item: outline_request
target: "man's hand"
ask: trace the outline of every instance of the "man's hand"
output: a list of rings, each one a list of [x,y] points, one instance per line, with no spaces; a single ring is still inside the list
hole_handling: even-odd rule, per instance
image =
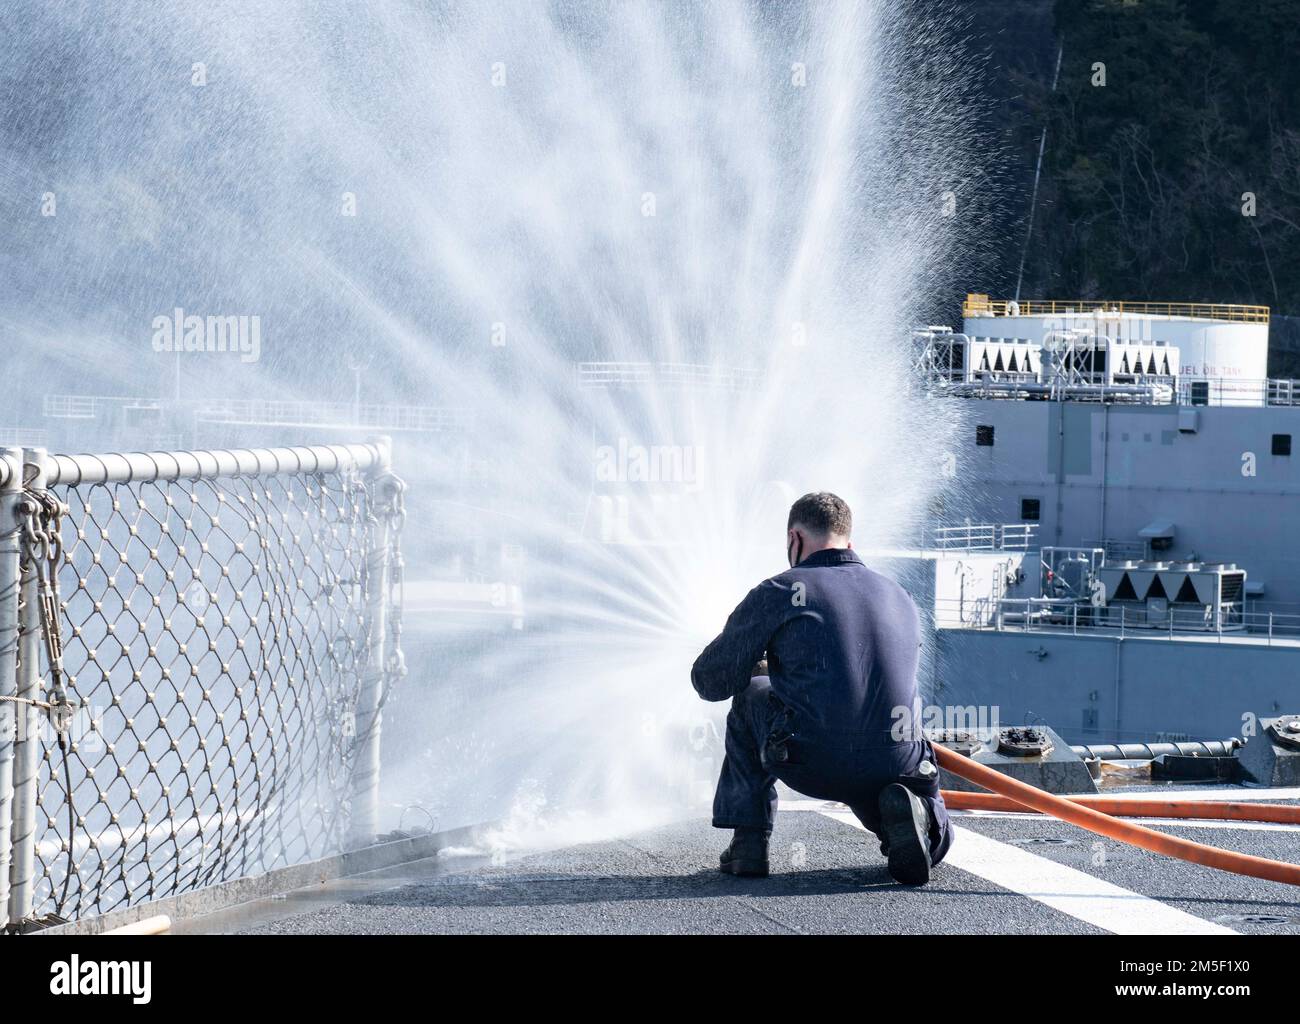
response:
[[[701,653],[692,667],[691,682],[696,692],[705,700],[714,702],[730,699],[747,688],[753,675],[767,671],[760,663],[765,661],[768,646],[776,632],[791,618],[800,612],[789,599],[789,590],[767,580],[752,589],[730,615],[722,631]]]

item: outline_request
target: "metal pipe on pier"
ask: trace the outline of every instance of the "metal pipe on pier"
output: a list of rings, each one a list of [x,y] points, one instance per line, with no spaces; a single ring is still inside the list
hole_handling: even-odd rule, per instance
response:
[[[1086,759],[1115,760],[1153,760],[1162,756],[1186,756],[1217,757],[1232,756],[1243,743],[1236,737],[1225,740],[1168,742],[1138,742],[1115,744],[1073,745],[1073,752]]]

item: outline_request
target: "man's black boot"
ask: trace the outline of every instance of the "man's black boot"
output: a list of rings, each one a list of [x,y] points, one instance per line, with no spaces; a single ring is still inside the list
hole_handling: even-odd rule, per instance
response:
[[[743,877],[767,877],[769,873],[768,848],[770,830],[758,828],[736,828],[730,845],[720,856],[720,871]]]
[[[882,853],[887,853],[889,870],[892,877],[901,884],[919,886],[929,881],[931,863],[930,834],[930,816],[925,802],[900,783],[895,783],[883,788],[878,799],[883,836]]]

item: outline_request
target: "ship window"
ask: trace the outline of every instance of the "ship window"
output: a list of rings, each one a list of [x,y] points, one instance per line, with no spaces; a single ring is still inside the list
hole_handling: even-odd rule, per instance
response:
[[[1030,521],[1039,521],[1040,517],[1040,499],[1034,498],[1022,498],[1020,503],[1021,509],[1020,516],[1021,520]]]
[[[1292,436],[1289,434],[1272,434],[1272,454],[1276,456],[1290,456]]]
[[[976,446],[994,446],[994,425],[976,425]]]

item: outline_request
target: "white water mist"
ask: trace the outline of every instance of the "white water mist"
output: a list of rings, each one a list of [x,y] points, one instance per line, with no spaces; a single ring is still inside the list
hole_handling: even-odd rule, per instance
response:
[[[3,80],[5,110],[36,117],[0,158],[5,203],[48,190],[60,197],[56,218],[21,217],[7,266],[18,286],[4,310],[4,331],[30,357],[19,373],[61,376],[67,391],[349,399],[359,372],[365,400],[454,408],[462,431],[397,437],[396,468],[411,484],[407,579],[499,584],[508,595],[500,629],[413,607],[406,618],[408,677],[386,711],[384,796],[393,814],[419,804],[440,827],[503,818],[523,806],[532,825],[509,832],[522,847],[580,818],[586,838],[702,808],[716,772],[723,707],[702,705],[689,688],[689,665],[751,585],[781,569],[787,505],[805,490],[834,489],[853,505],[860,547],[904,544],[937,490],[951,416],[910,393],[907,336],[918,300],[960,243],[964,116],[953,68],[922,21],[891,3],[284,4],[64,4],[9,14],[13,54],[30,54],[32,33],[55,40],[55,62],[10,64]],[[154,351],[152,318],[176,307],[260,317],[261,355],[255,363]]]

